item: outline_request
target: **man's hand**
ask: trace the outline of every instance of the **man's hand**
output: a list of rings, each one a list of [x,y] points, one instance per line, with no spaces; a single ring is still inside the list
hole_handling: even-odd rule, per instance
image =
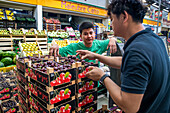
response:
[[[58,56],[59,54],[59,46],[57,44],[53,44],[50,48],[49,55],[52,56],[54,52],[54,57]]]
[[[108,45],[107,48],[107,50],[110,46],[110,53],[115,53],[117,51],[116,40],[115,38],[111,38],[108,40],[110,40]]]
[[[96,58],[96,53],[91,52],[87,50],[78,50],[75,52],[77,52],[76,56],[79,55],[81,59],[86,59],[86,58],[90,60],[95,60]]]
[[[88,67],[90,71],[86,73],[86,76],[90,79],[94,80],[95,81],[99,81],[100,79],[105,73],[100,69],[97,67],[91,66],[89,67]]]

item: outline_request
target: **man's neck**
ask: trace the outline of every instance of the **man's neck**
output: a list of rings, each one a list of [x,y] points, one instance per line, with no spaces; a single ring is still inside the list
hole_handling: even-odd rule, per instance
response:
[[[143,30],[144,30],[144,26],[140,23],[134,23],[132,24],[128,27],[127,31],[124,36],[125,40],[127,40],[135,34]]]
[[[82,43],[86,46],[84,47],[92,47],[92,44],[85,44],[84,42]]]

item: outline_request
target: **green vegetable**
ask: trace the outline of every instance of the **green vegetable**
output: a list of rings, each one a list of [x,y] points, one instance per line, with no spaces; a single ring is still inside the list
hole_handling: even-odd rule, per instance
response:
[[[12,64],[12,58],[8,57],[6,57],[2,59],[1,62],[4,63],[5,66],[7,66],[11,64]]]
[[[16,57],[13,58],[13,63],[16,64]]]
[[[11,57],[12,58],[16,56],[16,53],[12,51],[7,51],[3,53],[3,57]]]
[[[7,65],[9,66],[5,66],[8,67],[12,67],[17,65]]]
[[[2,67],[6,67],[4,65],[4,63],[0,62],[0,68]]]

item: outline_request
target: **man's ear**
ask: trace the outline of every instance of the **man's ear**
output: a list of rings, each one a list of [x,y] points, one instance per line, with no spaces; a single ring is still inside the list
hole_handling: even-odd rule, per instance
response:
[[[125,11],[124,10],[123,18],[123,22],[127,22],[129,18],[129,14]]]

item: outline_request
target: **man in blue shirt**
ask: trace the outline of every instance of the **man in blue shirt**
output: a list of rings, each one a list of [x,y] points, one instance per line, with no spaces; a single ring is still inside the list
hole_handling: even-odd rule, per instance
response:
[[[124,53],[123,57],[112,57],[102,56],[88,51],[82,50],[77,51],[78,55],[83,59],[87,58],[90,59],[98,59],[102,62],[112,67],[117,68],[121,68],[121,87],[115,84],[103,71],[96,67],[89,67],[93,69],[86,74],[88,78],[95,80],[99,80],[105,85],[114,101],[124,112],[129,113],[170,113],[170,64],[167,52],[166,51],[165,46],[161,38],[160,38],[149,29],[144,29],[142,23],[146,10],[138,0],[112,0],[112,3],[109,5],[108,12],[112,20],[112,25],[115,35],[122,37],[127,41],[124,47]]]

